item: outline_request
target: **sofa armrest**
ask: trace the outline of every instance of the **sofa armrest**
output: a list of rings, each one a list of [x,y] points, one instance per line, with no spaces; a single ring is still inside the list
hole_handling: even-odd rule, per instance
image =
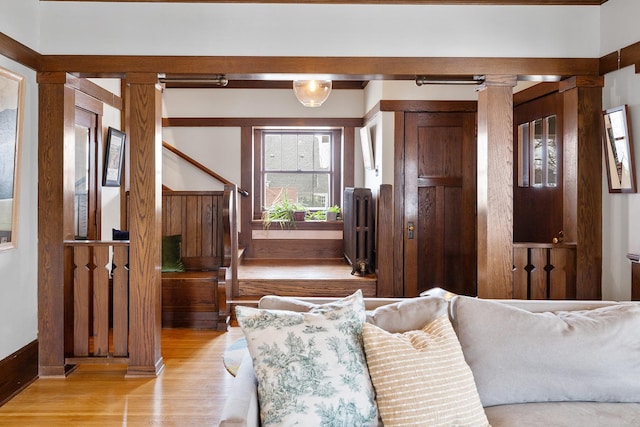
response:
[[[257,389],[257,384],[253,369],[251,357],[247,353],[242,361],[231,386],[229,395],[227,396],[221,417],[219,427],[260,427],[259,407]]]

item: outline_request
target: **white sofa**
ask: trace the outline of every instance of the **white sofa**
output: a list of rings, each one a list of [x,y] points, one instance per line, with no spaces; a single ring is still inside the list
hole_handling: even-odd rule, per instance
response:
[[[434,291],[433,295],[413,299],[365,298],[367,321],[395,333],[420,328],[434,316],[423,303],[430,299],[445,300],[447,310],[467,363],[471,369],[487,419],[493,427],[519,427],[538,426],[553,427],[640,426],[640,304],[595,301],[484,300],[466,297],[452,297]],[[220,426],[260,426],[258,392],[251,358],[247,353],[239,368],[222,414]],[[288,298],[269,296],[260,301],[259,308],[302,311],[333,300],[320,298]]]

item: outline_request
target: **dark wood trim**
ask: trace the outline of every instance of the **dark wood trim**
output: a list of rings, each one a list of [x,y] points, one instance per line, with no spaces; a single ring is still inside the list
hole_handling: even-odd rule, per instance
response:
[[[628,253],[627,257],[631,262],[631,273],[632,277],[631,284],[631,300],[636,301],[640,301],[640,254],[634,254]]]
[[[256,188],[253,181],[253,129],[251,125],[246,125],[241,127],[241,186],[253,195]],[[251,230],[251,224],[253,213],[253,197],[244,197],[240,199],[240,225],[239,246],[245,249],[245,255],[250,255],[251,250],[250,246],[252,237]],[[233,295],[227,295],[228,299],[239,295],[234,286]]]
[[[599,60],[600,75],[603,75],[626,67],[632,65],[636,67],[636,73],[640,72],[640,41],[639,41],[603,56]]]
[[[288,126],[292,127],[309,126],[354,127],[362,127],[362,118],[289,118],[259,118],[255,117],[239,118],[205,117],[175,117],[171,118],[162,118],[162,127],[219,127],[268,126]]]
[[[123,101],[121,97],[105,89],[89,80],[85,79],[81,79],[77,82],[78,86],[77,89],[82,92],[94,98],[99,101],[115,108],[119,110],[123,110]]]
[[[0,407],[38,378],[38,341],[35,340],[18,350],[1,361],[0,362]]]
[[[513,102],[515,107],[521,104],[526,103],[545,96],[558,91],[559,86],[559,82],[541,82],[531,87],[518,92],[513,94]]]
[[[411,112],[477,112],[477,101],[432,101],[410,100],[381,100],[379,103],[380,111],[401,111],[406,113]]]
[[[39,71],[42,55],[12,38],[0,32],[0,54],[25,66],[35,71]]]
[[[59,1],[68,1],[85,2],[89,1],[108,2],[117,2],[121,3],[134,2],[183,3],[261,3],[272,4],[276,3],[291,4],[303,3],[314,4],[406,4],[429,5],[559,5],[582,6],[589,5],[591,6],[604,4],[608,0],[392,0],[307,0],[303,2],[294,0],[39,0],[52,2]]]
[[[343,174],[342,177],[342,182],[340,194],[334,199],[339,205],[343,195],[343,189],[347,187],[354,187],[354,168],[345,167],[345,165],[354,165],[355,149],[355,127],[344,127],[342,154],[344,164],[341,165]],[[335,165],[340,165],[340,161],[339,159]]]
[[[394,115],[394,187],[393,197],[394,215],[393,265],[393,294],[396,296],[405,296],[404,281],[404,252],[405,208],[404,204],[405,190],[405,112],[396,112]]]
[[[124,73],[134,72],[201,75],[224,74],[230,80],[262,79],[265,74],[308,73],[311,69],[315,73],[328,75],[334,80],[368,80],[374,76],[378,79],[414,80],[417,75],[467,75],[482,74],[553,75],[566,76],[599,74],[599,58],[574,58],[456,57],[306,57],[284,56],[155,56],[103,55],[43,55],[41,66],[42,71],[61,71],[73,73],[80,77],[123,77]]]

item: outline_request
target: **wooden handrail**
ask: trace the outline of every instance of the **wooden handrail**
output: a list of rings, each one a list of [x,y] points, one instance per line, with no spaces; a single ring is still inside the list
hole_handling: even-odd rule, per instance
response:
[[[162,146],[199,169],[205,173],[211,176],[224,184],[231,185],[235,185],[230,181],[195,160],[169,144],[163,140]],[[250,194],[245,190],[237,186],[237,190],[242,196],[246,197]]]

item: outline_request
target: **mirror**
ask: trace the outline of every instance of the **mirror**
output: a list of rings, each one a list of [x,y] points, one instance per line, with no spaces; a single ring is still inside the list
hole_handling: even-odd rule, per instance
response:
[[[635,193],[636,191],[633,146],[632,147],[631,127],[628,118],[628,105],[608,109],[603,112],[603,123],[604,127],[603,138],[604,150],[609,189],[609,193]]]

